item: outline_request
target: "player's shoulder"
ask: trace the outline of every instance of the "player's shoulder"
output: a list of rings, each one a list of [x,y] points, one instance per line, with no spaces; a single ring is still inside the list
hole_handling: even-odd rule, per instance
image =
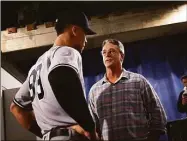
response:
[[[32,74],[35,69],[36,71],[42,68],[43,64],[44,66],[46,62],[45,63],[47,56],[48,58],[48,55],[51,49],[49,49],[49,50],[45,52],[39,57],[35,63],[30,69],[28,75],[31,75]]]
[[[59,66],[67,66],[72,68],[76,70],[77,71],[82,70],[80,69],[82,66],[82,60],[81,56],[79,52],[73,48],[66,46],[61,46],[57,47],[52,47],[49,53],[50,63],[51,61],[49,68],[49,72]]]
[[[76,57],[74,58],[78,57],[81,57],[79,52],[75,49],[71,47],[65,46],[58,46],[53,49],[52,58],[55,56],[60,57]]]

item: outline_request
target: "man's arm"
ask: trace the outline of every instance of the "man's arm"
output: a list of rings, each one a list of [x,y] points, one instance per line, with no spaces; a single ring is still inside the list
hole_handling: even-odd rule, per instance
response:
[[[29,111],[25,110],[17,105],[13,102],[12,101],[10,108],[10,110],[15,117],[16,119],[22,127],[28,130],[33,133],[37,136],[41,138],[42,138],[42,136],[40,128],[37,124],[35,120],[35,117],[33,111]]]
[[[60,66],[58,67],[57,67],[50,72],[48,78],[53,91],[56,98],[59,103],[64,110],[85,130],[89,132],[94,132],[94,123],[89,111],[82,87],[80,80],[80,79],[77,73],[73,68],[66,66]]]
[[[179,112],[183,113],[187,112],[187,104],[185,105],[182,104],[182,95],[184,91],[182,91],[179,95],[177,103],[177,107]]]
[[[150,126],[148,140],[153,141],[158,141],[161,134],[167,133],[166,132],[166,126],[167,122],[166,118],[166,114],[163,107],[157,94],[149,82],[145,79],[144,81],[143,94],[144,105],[147,113],[148,115],[149,124]]]

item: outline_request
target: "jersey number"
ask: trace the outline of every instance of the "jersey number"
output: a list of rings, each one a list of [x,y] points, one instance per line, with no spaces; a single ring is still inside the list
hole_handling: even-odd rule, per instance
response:
[[[37,68],[32,71],[29,78],[29,87],[31,96],[34,100],[35,95],[37,95],[40,101],[44,96],[44,93],[43,88],[41,82],[40,73],[42,66],[42,64],[41,64],[37,66]]]

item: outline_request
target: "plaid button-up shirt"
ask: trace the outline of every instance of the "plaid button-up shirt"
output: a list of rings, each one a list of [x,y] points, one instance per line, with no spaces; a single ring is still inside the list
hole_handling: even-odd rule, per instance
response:
[[[98,128],[100,129],[102,136],[103,140],[111,140],[134,139],[146,139],[147,135],[150,130],[160,130],[165,132],[166,128],[166,115],[158,96],[153,88],[150,84],[142,75],[127,71],[124,69],[122,74],[117,82],[113,84],[106,80],[106,76],[95,84],[94,84],[90,90],[88,104],[89,102],[89,108]]]

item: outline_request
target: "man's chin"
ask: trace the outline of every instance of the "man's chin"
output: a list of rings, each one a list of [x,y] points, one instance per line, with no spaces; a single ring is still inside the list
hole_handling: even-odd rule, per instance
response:
[[[81,53],[84,51],[84,47],[83,47],[80,52]]]
[[[106,62],[105,67],[108,68],[112,67],[112,64],[111,63],[107,63]]]

